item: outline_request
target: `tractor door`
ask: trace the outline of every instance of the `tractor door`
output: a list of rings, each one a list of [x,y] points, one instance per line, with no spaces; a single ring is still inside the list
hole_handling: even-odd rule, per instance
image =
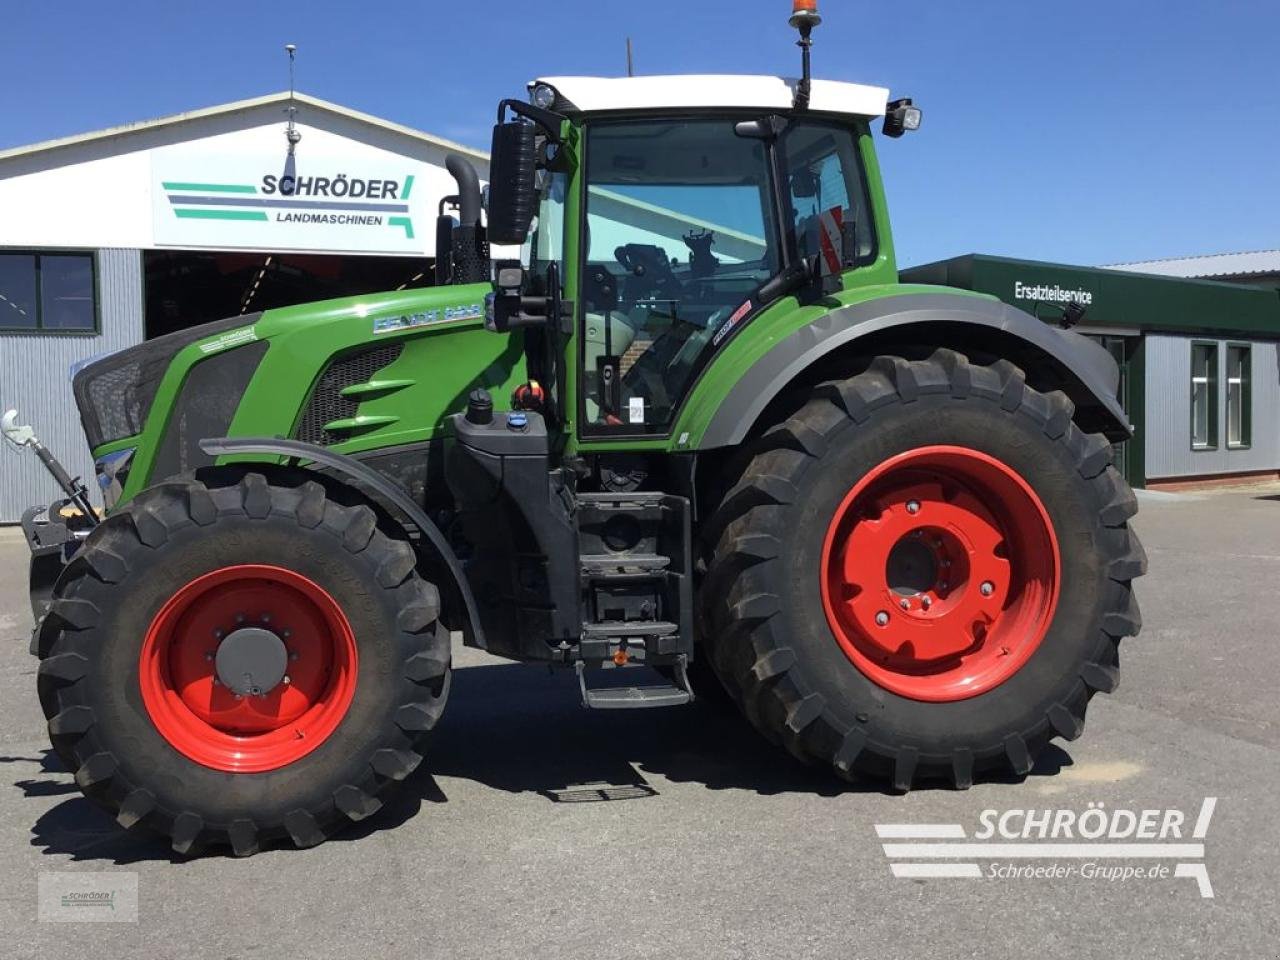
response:
[[[579,418],[584,436],[661,434],[666,431],[716,333],[781,266],[781,235],[766,143],[736,133],[737,119],[688,119],[596,121],[588,127],[585,257],[582,271]]]
[[[854,127],[805,118],[739,117],[593,121],[587,128],[584,257],[582,276],[579,347],[580,381],[578,418],[583,438],[667,435],[684,399],[713,355],[766,304],[805,283],[829,291],[839,288],[844,271],[874,258],[875,240]]]

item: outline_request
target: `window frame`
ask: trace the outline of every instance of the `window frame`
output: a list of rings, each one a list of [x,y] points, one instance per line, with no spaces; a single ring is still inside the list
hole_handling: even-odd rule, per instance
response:
[[[1195,452],[1216,451],[1219,447],[1219,395],[1218,391],[1219,371],[1219,342],[1208,340],[1192,340],[1190,344],[1189,397],[1189,439],[1190,449]],[[1208,410],[1206,443],[1196,444],[1195,437],[1196,405],[1195,400],[1196,370],[1195,366],[1196,350],[1201,347],[1207,348],[1209,359],[1206,380],[1206,402]]]
[[[1226,429],[1226,449],[1231,450],[1246,450],[1252,447],[1252,364],[1253,343],[1248,341],[1228,341],[1226,345]],[[1234,443],[1231,438],[1231,360],[1233,351],[1242,351],[1244,359],[1241,369],[1240,386],[1241,400],[1240,440]]]
[[[765,158],[772,211],[774,237],[782,270],[797,262],[799,247],[793,224],[789,227],[783,214],[783,185],[790,180],[785,141],[791,126],[800,123],[848,131],[871,238],[870,252],[856,260],[846,271],[858,270],[878,262],[881,251],[880,225],[875,211],[864,140],[870,136],[866,126],[830,116],[803,116],[766,110],[744,108],[727,110],[691,110],[674,113],[626,114],[601,113],[583,123],[579,163],[579,208],[577,214],[579,237],[585,237],[590,210],[589,195],[591,186],[588,175],[591,136],[595,128],[633,123],[719,121],[731,123],[781,117],[787,121],[789,127],[765,142]],[[668,424],[641,427],[633,424],[611,425],[590,423],[587,418],[584,373],[586,344],[583,332],[584,317],[580,304],[574,319],[575,343],[573,354],[576,367],[575,412],[577,438],[584,446],[625,440],[654,441],[670,439],[690,396],[696,391],[715,355],[735,339],[759,312],[771,304],[761,304],[739,323],[716,349],[702,354],[678,403],[674,407]],[[580,242],[575,259],[578,286],[589,262],[588,244]]]
[[[842,273],[875,263],[880,254],[880,237],[873,207],[862,140],[863,132],[860,128],[843,123],[836,119],[822,116],[806,117],[791,116],[787,129],[780,134],[776,148],[779,171],[783,181],[776,187],[781,197],[784,182],[788,193],[792,173],[788,161],[787,139],[797,125],[828,128],[834,131],[848,133],[851,139],[852,155],[861,195],[860,200],[866,228],[870,230],[870,243],[866,254],[856,257]],[[783,241],[789,248],[789,255],[793,260],[798,256],[800,245],[796,226],[793,222],[789,227],[783,226]],[[845,181],[847,190],[849,171],[845,171]],[[849,200],[853,199],[851,190]]]
[[[35,297],[36,325],[29,327],[13,327],[0,323],[0,335],[10,336],[67,337],[93,337],[101,335],[101,303],[100,274],[97,250],[77,248],[30,248],[0,247],[0,256],[30,256],[35,258]],[[93,317],[92,327],[83,329],[52,328],[44,326],[44,298],[41,262],[47,256],[85,257],[89,260],[92,295]]]
[[[673,409],[667,423],[648,425],[626,423],[615,425],[590,423],[586,414],[585,364],[586,340],[584,334],[585,314],[580,307],[575,318],[575,363],[577,370],[576,408],[577,434],[583,443],[625,440],[661,440],[671,436],[684,406],[706,369],[708,357],[704,355],[690,378],[683,395]],[[694,111],[670,114],[604,115],[593,118],[584,125],[580,158],[580,181],[579,237],[586,238],[590,209],[590,155],[592,135],[598,128],[661,123],[723,122],[727,124],[758,119],[768,115],[768,111],[766,110]],[[774,246],[781,269],[791,262],[794,253],[787,230],[779,218],[777,178],[782,166],[776,155],[777,144],[766,142],[764,159],[767,193],[762,198],[762,213],[772,234],[768,239]],[[589,244],[580,241],[576,259],[579,286],[589,264]]]

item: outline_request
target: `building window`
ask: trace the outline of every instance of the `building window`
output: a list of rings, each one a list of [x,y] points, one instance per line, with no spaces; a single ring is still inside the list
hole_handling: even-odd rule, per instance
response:
[[[1194,450],[1217,449],[1217,382],[1218,356],[1216,343],[1193,342],[1191,346],[1191,445]]]
[[[59,334],[64,333],[91,333],[97,331],[97,310],[94,256],[89,253],[0,252],[0,331]]]
[[[1227,348],[1227,445],[1229,449],[1249,448],[1251,442],[1251,344],[1229,344]]]

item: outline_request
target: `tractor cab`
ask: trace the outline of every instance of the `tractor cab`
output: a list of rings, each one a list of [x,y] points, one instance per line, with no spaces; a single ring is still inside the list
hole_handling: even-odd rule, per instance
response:
[[[545,79],[530,84],[531,104],[504,103],[513,116],[495,128],[488,210],[490,242],[522,246],[522,261],[501,263],[488,321],[494,330],[551,326],[577,390],[557,390],[566,422],[576,422],[578,440],[668,436],[692,385],[714,357],[754,316],[788,294],[816,300],[857,279],[856,268],[882,260],[894,269],[869,129],[871,119],[905,110],[901,104],[887,105],[887,90],[855,84],[744,76]],[[549,294],[563,304],[553,318],[544,304]]]

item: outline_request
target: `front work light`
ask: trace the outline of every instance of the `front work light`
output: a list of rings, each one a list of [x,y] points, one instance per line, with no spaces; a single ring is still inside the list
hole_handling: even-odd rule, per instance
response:
[[[883,133],[887,136],[895,138],[902,136],[904,132],[916,130],[920,128],[922,120],[922,110],[915,106],[910,98],[903,98],[890,102],[887,106],[883,128]]]
[[[557,98],[557,94],[554,88],[546,84],[538,84],[533,89],[531,93],[531,103],[538,108],[545,110],[550,110],[555,104]]]

